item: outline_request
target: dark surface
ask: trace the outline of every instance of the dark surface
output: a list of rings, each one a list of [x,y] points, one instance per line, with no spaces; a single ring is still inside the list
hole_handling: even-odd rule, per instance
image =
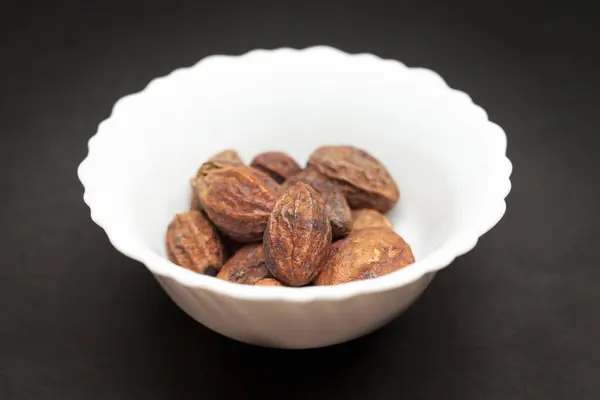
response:
[[[600,95],[598,11],[574,2],[455,2],[396,2],[394,7],[331,2],[326,6],[287,6],[284,2],[207,5],[199,0],[185,5],[129,5],[117,1],[96,2],[103,7],[52,2],[2,2],[0,13],[0,159],[2,187],[0,273],[0,399],[240,398],[271,394],[284,398],[331,398],[480,399],[599,399],[600,395],[600,249],[598,241],[600,195],[598,146]],[[76,175],[76,167],[86,154],[86,142],[120,96],[142,89],[149,80],[213,53],[239,54],[256,47],[301,46],[329,44],[351,52],[368,52],[437,70],[452,86],[468,92],[508,134],[508,153],[515,166],[506,217],[474,249],[440,274],[416,306],[381,331],[351,343],[326,349],[293,352],[261,349],[233,342],[205,329],[181,312],[167,297],[143,266],[114,251],[101,229],[91,222]]]

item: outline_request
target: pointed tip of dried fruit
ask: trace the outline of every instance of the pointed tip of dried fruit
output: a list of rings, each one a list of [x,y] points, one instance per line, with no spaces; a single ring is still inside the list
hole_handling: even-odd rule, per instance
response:
[[[237,152],[231,149],[228,149],[216,154],[209,159],[209,161],[224,162],[228,162],[238,164],[243,164],[243,161]]]
[[[263,241],[266,264],[272,275],[281,282],[289,286],[302,286],[310,283],[321,270],[331,244],[331,228],[325,208],[318,195],[314,189],[305,183],[299,182],[292,186],[278,199],[269,218]]]
[[[194,210],[178,214],[173,219],[169,225],[166,236],[166,246],[169,259],[174,263],[182,267],[198,273],[215,276],[222,266],[224,261],[223,247],[218,233],[205,216],[201,212]]]

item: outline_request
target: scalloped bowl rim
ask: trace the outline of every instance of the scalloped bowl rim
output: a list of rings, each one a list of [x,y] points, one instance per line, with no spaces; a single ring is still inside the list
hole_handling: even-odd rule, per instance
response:
[[[90,209],[91,219],[104,230],[111,244],[120,252],[126,256],[142,263],[155,275],[172,279],[182,285],[220,293],[233,298],[258,301],[281,301],[304,302],[320,300],[339,300],[351,297],[392,290],[412,283],[429,273],[433,273],[448,266],[455,258],[468,252],[475,247],[480,237],[493,228],[504,215],[506,208],[505,200],[511,189],[510,176],[512,172],[512,164],[506,156],[506,134],[498,125],[490,121],[483,109],[474,103],[466,93],[450,88],[444,80],[434,71],[420,67],[408,67],[399,61],[380,57],[369,53],[347,53],[332,47],[320,45],[299,49],[285,47],[274,49],[255,49],[240,55],[211,55],[200,60],[192,66],[175,69],[169,74],[151,80],[144,89],[120,98],[113,107],[110,116],[100,123],[96,134],[88,140],[88,154],[79,166],[77,172],[84,189],[84,201]],[[455,236],[426,257],[402,269],[374,279],[357,281],[329,286],[312,286],[297,288],[241,285],[198,274],[177,266],[167,259],[140,245],[138,239],[119,229],[119,222],[111,219],[110,210],[106,209],[90,194],[93,186],[91,167],[101,154],[95,150],[97,142],[110,139],[110,130],[104,129],[106,121],[110,120],[122,103],[142,95],[156,83],[167,79],[174,74],[178,74],[200,67],[206,60],[216,58],[239,59],[251,57],[267,52],[273,54],[289,52],[334,52],[349,58],[371,58],[381,62],[394,63],[404,69],[426,72],[434,76],[445,89],[465,96],[470,102],[469,106],[479,108],[485,115],[485,123],[493,128],[482,134],[502,135],[503,151],[497,162],[499,170],[504,170],[504,175],[500,183],[502,187],[501,197],[494,199],[494,205],[488,205],[489,212],[471,235]]]

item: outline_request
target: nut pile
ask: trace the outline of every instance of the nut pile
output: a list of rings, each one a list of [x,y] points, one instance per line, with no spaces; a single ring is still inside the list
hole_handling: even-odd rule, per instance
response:
[[[280,152],[261,153],[247,166],[235,151],[227,150],[215,155],[201,165],[191,181],[192,193],[189,211],[177,214],[169,225],[166,236],[167,255],[172,262],[189,270],[239,284],[262,286],[284,286],[331,285],[383,276],[415,262],[410,246],[392,229],[392,225],[385,215],[399,200],[400,194],[397,185],[385,167],[367,152],[352,146],[322,146],[312,153],[304,170],[287,154]]]

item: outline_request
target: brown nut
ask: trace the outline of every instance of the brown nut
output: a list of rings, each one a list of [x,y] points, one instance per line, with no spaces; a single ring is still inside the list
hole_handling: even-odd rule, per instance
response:
[[[276,279],[287,286],[303,286],[312,281],[322,268],[331,244],[331,227],[323,204],[315,190],[305,183],[299,182],[286,191],[283,196],[279,198],[270,216],[264,235],[264,241],[265,259],[267,267]]]
[[[347,237],[332,244],[330,254],[326,261],[322,271],[313,283],[316,285],[331,285],[378,277],[398,270],[414,262],[414,258],[410,246],[397,234],[389,228],[364,228],[366,229],[355,230]]]
[[[166,236],[166,245],[168,257],[172,262],[180,266],[195,272],[212,276],[215,276],[222,266],[224,261],[223,246],[216,230],[201,212],[192,210],[181,214],[177,214],[169,225]]]
[[[372,209],[361,209],[359,210],[352,210],[353,229],[357,230],[366,228],[375,227],[387,228],[391,229],[392,225],[388,218],[384,215],[377,211]]]
[[[308,165],[330,178],[339,181],[342,189],[351,208],[371,208],[386,214],[398,201],[400,196],[399,190],[394,180],[385,167],[376,159],[366,152],[353,146],[324,146],[314,151],[309,158]]]
[[[232,150],[225,150],[219,153],[218,153],[211,157],[208,161],[212,161],[222,163],[243,164],[242,160],[236,151]],[[194,189],[193,184],[194,179],[192,179],[191,184],[192,188],[190,202],[190,210],[200,210],[201,206],[198,198]],[[197,176],[200,172],[200,169],[197,173]]]
[[[259,169],[268,174],[279,183],[281,183],[291,176],[301,171],[301,167],[297,164],[295,160],[285,153],[281,152],[265,152],[257,156],[252,160],[251,165],[253,167]]]
[[[204,164],[200,169],[193,183],[201,206],[213,223],[224,233],[239,242],[248,242],[259,241],[262,237],[270,214],[277,200],[280,188],[278,184],[266,174],[254,168],[239,164],[229,164],[210,161]]]
[[[285,286],[282,284],[278,281],[272,278],[266,278],[261,280],[260,280],[253,285],[256,286]]]
[[[226,262],[218,273],[217,278],[228,281],[241,284],[253,285],[262,279],[267,278],[271,276],[265,265],[264,254],[262,243],[247,245],[241,248]]]
[[[352,230],[353,225],[350,208],[342,191],[336,182],[328,178],[311,168],[307,168],[286,180],[282,187],[284,190],[292,186],[298,182],[303,182],[310,185],[321,197],[328,215],[332,230],[332,235],[333,239],[344,237]]]

